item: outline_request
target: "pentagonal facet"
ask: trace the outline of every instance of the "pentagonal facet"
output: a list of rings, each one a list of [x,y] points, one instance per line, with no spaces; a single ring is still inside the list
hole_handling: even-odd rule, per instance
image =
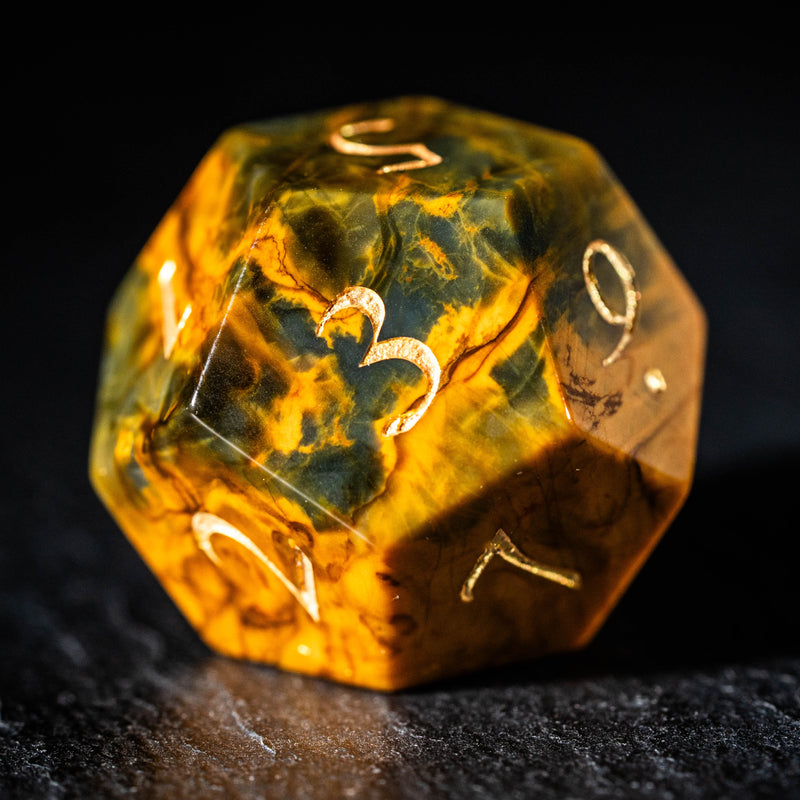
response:
[[[212,149],[133,267],[112,307],[92,455],[92,477],[99,492],[159,579],[206,641],[222,652],[367,686],[394,688],[482,666],[581,645],[593,633],[681,503],[690,482],[702,356],[702,318],[693,298],[623,192],[591,148],[570,137],[424,97],[383,102],[232,130]]]

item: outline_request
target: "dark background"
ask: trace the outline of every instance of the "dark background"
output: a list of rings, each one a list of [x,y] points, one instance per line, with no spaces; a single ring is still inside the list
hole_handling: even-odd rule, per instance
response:
[[[379,22],[359,39],[332,29],[312,36],[254,21],[248,35],[170,36],[47,42],[32,38],[4,67],[3,187],[5,198],[0,450],[0,797],[146,797],[393,798],[800,798],[800,641],[796,550],[800,454],[798,322],[798,204],[800,122],[796,52],[788,37],[695,28],[689,38],[677,29],[558,32],[468,30],[439,33],[428,21],[403,31]],[[200,644],[93,495],[85,473],[105,309],[114,288],[204,152],[224,128],[237,123],[407,93],[432,94],[581,136],[596,145],[638,204],[708,310],[710,338],[696,481],[690,500],[595,642],[586,651],[386,697],[216,658]]]

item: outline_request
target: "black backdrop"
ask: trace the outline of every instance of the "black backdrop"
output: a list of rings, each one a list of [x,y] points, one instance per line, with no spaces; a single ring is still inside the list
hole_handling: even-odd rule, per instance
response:
[[[668,29],[558,33],[461,30],[439,37],[428,24],[400,31],[378,23],[360,38],[334,30],[309,36],[254,23],[248,38],[155,36],[94,41],[64,37],[58,46],[31,38],[5,66],[3,187],[6,195],[0,434],[0,797],[117,797],[137,788],[145,796],[453,798],[526,797],[800,797],[800,640],[795,551],[800,450],[798,324],[798,68],[788,39],[697,29],[690,38]],[[596,641],[582,654],[497,671],[387,697],[218,659],[201,646],[94,497],[85,474],[104,313],[112,291],[206,149],[224,128],[240,122],[408,93],[432,94],[579,135],[596,145],[636,201],[706,306],[710,336],[696,482],[691,499]]]

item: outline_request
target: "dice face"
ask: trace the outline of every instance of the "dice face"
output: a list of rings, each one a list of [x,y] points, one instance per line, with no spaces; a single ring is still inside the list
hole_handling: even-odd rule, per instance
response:
[[[692,479],[706,328],[700,306],[626,194],[592,147],[571,137],[430,98],[402,98],[232,129],[218,140],[146,245],[111,303],[89,471],[98,493],[174,601],[208,644],[219,652],[357,685],[392,690],[504,662],[582,647],[594,634],[679,509]]]

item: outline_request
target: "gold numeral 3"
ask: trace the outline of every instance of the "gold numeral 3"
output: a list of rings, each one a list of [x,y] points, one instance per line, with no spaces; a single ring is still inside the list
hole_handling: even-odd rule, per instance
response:
[[[426,412],[438,390],[441,372],[440,366],[435,356],[428,346],[417,339],[406,337],[397,337],[378,342],[378,338],[385,316],[385,307],[379,295],[368,287],[349,287],[335,297],[328,306],[316,329],[316,336],[322,336],[324,327],[328,320],[339,311],[349,308],[359,309],[369,320],[373,330],[372,340],[359,366],[364,367],[387,359],[401,359],[411,362],[421,370],[428,380],[428,388],[422,400],[413,411],[405,412],[388,423],[384,430],[384,436],[395,436],[411,429]]]

